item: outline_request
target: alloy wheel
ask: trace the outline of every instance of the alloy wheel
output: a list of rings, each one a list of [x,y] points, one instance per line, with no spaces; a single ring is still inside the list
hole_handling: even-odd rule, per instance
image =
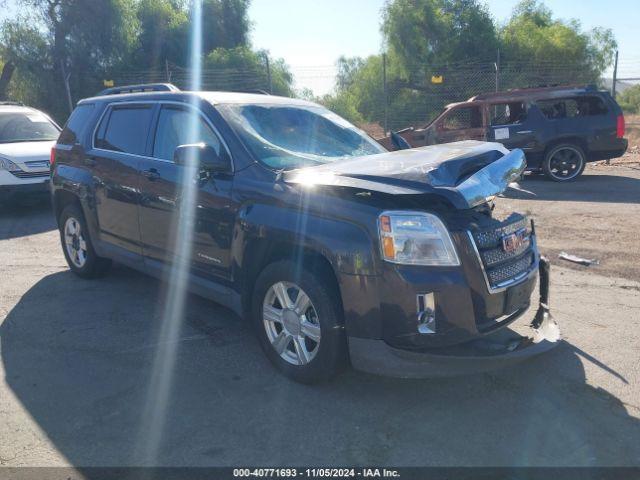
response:
[[[312,361],[319,349],[321,337],[320,321],[316,310],[308,295],[297,284],[282,281],[274,284],[267,291],[263,302],[262,313],[264,327],[271,345],[279,356],[289,363],[295,365],[305,365]]]
[[[573,147],[562,147],[553,153],[549,161],[549,171],[551,175],[560,180],[569,180],[577,176],[581,172],[583,161],[581,153]]]
[[[87,258],[87,245],[82,230],[80,222],[75,217],[68,217],[65,223],[64,230],[64,237],[66,250],[69,257],[74,266],[81,268],[85,265]]]

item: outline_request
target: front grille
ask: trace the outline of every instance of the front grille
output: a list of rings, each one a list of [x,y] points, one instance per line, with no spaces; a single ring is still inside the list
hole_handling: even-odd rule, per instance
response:
[[[50,164],[49,160],[38,160],[34,161],[28,161],[24,163],[31,169],[36,169],[47,168],[47,170],[50,166]]]
[[[26,172],[21,170],[19,171],[11,171],[12,174],[17,177],[20,178],[24,179],[29,178],[37,178],[48,177],[51,173],[47,171],[41,172]]]
[[[526,217],[518,214],[513,214],[503,222],[497,222],[491,227],[484,229],[479,229],[471,232],[471,238],[478,252],[479,258],[485,270],[487,283],[490,289],[500,288],[525,277],[532,268],[536,258],[532,236],[532,231]],[[512,251],[505,251],[502,240],[504,236],[520,231],[524,231],[524,242]]]

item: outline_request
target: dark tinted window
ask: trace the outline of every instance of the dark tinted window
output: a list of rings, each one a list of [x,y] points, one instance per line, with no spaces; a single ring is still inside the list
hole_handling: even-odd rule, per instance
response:
[[[176,107],[163,107],[159,115],[154,144],[153,155],[154,157],[166,160],[173,160],[173,156],[176,148],[180,145],[202,142],[211,146],[220,154],[220,142],[218,138],[209,126],[197,112]],[[196,130],[192,132],[191,129],[195,114]]]
[[[63,129],[58,140],[58,143],[72,145],[79,141],[80,137],[83,132],[92,113],[94,108],[94,104],[83,104],[78,106],[77,106],[68,120]]]
[[[107,123],[105,128],[99,128],[95,146],[99,148],[120,152],[142,155],[145,153],[145,147],[152,114],[152,110],[151,106],[128,106],[124,107],[114,107],[111,112],[103,121]]]
[[[537,104],[542,112],[547,118],[554,119],[581,117],[585,117],[606,114],[608,110],[602,98],[595,96],[577,96],[572,98],[557,99],[539,100]]]

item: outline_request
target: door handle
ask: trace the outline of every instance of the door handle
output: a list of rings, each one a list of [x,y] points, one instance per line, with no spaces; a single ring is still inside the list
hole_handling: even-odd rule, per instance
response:
[[[91,157],[85,157],[84,160],[84,164],[88,166],[94,166],[96,165],[96,161],[95,158]]]
[[[515,133],[520,134],[530,134],[534,132],[531,130],[521,130],[523,131],[518,131]]]
[[[150,168],[152,169],[145,170],[141,172],[143,176],[147,178],[150,181],[154,181],[160,178],[161,176],[159,172],[154,168]]]

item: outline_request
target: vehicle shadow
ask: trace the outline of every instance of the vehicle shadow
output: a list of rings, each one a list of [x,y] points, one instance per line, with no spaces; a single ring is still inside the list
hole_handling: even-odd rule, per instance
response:
[[[53,230],[57,228],[49,196],[38,196],[40,197],[25,199],[18,199],[9,203],[5,202],[0,204],[0,240],[22,237],[45,232]]]
[[[208,301],[190,295],[177,348],[177,362],[156,466],[262,465],[459,465],[633,465],[640,461],[639,420],[629,415],[623,402],[605,390],[588,386],[578,351],[567,342],[541,357],[511,369],[482,375],[446,379],[406,380],[377,377],[349,370],[331,383],[314,386],[297,385],[277,373],[267,362],[248,326],[227,310]],[[160,283],[125,268],[117,268],[105,280],[86,282],[65,271],[44,277],[23,296],[0,326],[0,350],[7,384],[23,408],[60,453],[75,467],[140,465],[135,453],[148,438],[141,437],[140,420],[149,405],[146,401],[162,308]]]
[[[627,177],[623,176],[585,173],[574,182],[562,183],[554,182],[540,175],[527,175],[523,181],[519,183],[519,189],[510,188],[504,193],[505,197],[515,199],[557,201],[567,200],[571,201],[617,203],[640,203],[640,178]]]

